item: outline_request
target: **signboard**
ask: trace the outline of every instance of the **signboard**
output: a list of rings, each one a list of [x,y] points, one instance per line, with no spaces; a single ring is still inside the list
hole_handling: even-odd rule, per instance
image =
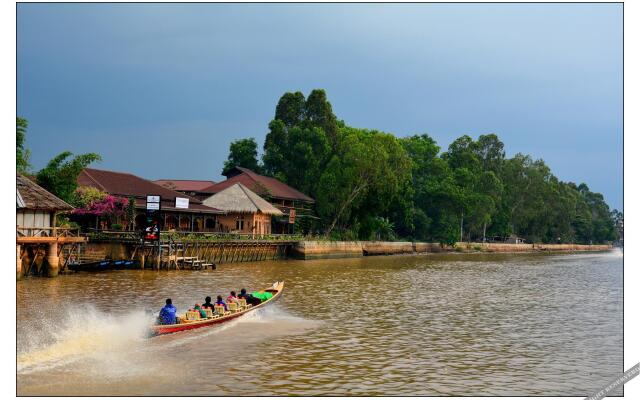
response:
[[[289,208],[289,222],[290,224],[294,224],[295,222],[296,213],[295,209],[291,208],[290,210]]]
[[[161,217],[160,213],[161,207],[161,196],[157,195],[146,195],[146,210],[147,223],[143,230],[143,235],[144,241],[157,241],[159,244],[160,238],[160,223]]]
[[[186,209],[190,208],[189,207],[189,199],[187,198],[182,198],[176,197],[175,200],[175,208]]]

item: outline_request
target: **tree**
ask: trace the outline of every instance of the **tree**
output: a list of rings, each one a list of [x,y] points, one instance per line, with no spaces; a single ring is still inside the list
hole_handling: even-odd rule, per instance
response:
[[[128,227],[130,231],[135,229],[135,216],[136,212],[135,203],[135,199],[132,195],[128,199],[128,203],[126,208],[126,212],[125,212],[128,223]]]
[[[480,161],[483,171],[491,171],[497,174],[501,168],[505,158],[504,145],[495,134],[480,135],[478,139],[473,145],[472,148],[478,160]]]
[[[262,169],[258,162],[257,153],[257,143],[255,138],[246,138],[244,139],[240,139],[233,141],[230,145],[230,151],[227,159],[224,164],[222,174],[225,175],[232,169],[237,166],[244,167],[254,171],[260,173]]]
[[[301,92],[286,93],[282,96],[276,108],[275,118],[269,124],[270,131],[265,138],[263,161],[265,173],[275,177],[311,196],[315,196],[320,176],[329,161],[334,142],[337,138],[338,124],[329,104],[326,100],[326,94],[321,90],[314,90],[305,101]]]
[[[300,91],[293,93],[285,93],[280,99],[276,107],[275,120],[280,120],[288,128],[301,124],[307,116],[305,116],[306,110],[305,97]]]
[[[100,161],[101,157],[98,154],[90,153],[78,155],[69,160],[73,153],[66,151],[51,159],[47,166],[38,172],[36,177],[38,184],[61,199],[70,203],[74,201],[74,193],[78,187],[77,180],[82,170],[95,161]]]
[[[30,152],[25,146],[26,135],[26,131],[28,127],[28,122],[25,118],[16,117],[16,166],[17,172],[25,175],[30,167],[29,160]]]
[[[372,215],[380,214],[385,212],[403,184],[405,179],[409,179],[411,164],[397,139],[392,135],[375,131],[344,127],[341,133],[340,147],[338,153],[333,156],[321,177],[319,184],[322,189],[318,194],[318,211],[327,223],[327,234],[331,234],[337,225],[347,228],[354,224],[353,216],[362,216],[362,211]],[[366,207],[358,208],[364,202]]]

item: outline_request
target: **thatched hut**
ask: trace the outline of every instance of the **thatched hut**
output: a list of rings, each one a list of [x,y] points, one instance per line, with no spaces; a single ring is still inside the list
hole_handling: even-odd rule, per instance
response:
[[[59,246],[83,242],[85,238],[73,236],[68,229],[55,227],[56,213],[72,211],[73,207],[38,185],[27,177],[17,174],[16,180],[16,275],[19,280],[23,275],[41,275],[45,273],[49,276],[57,276],[59,269]]]
[[[203,201],[203,205],[225,211],[227,215],[222,215],[218,217],[220,225],[228,231],[242,233],[248,233],[260,235],[271,233],[271,216],[283,216],[282,211],[275,207],[242,184],[237,183],[211,196]]]

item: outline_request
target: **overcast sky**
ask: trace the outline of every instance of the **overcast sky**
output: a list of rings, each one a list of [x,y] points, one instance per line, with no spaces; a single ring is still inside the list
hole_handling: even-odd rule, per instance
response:
[[[508,157],[520,152],[544,159],[561,180],[587,183],[592,190],[603,193],[611,207],[622,209],[622,4],[200,4],[18,4],[18,114],[30,120],[27,141],[35,170],[61,151],[100,153],[104,160],[95,167],[133,173],[147,178],[218,179],[232,139],[255,137],[261,147],[279,98],[284,92],[325,88],[336,115],[351,126],[383,130],[401,136],[429,133],[444,150],[457,136],[495,133],[504,141]]]

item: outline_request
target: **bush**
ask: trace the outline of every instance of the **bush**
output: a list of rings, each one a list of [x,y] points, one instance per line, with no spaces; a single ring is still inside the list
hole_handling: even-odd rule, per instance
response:
[[[111,228],[114,230],[122,230],[122,224],[116,223],[114,224],[112,224]]]

